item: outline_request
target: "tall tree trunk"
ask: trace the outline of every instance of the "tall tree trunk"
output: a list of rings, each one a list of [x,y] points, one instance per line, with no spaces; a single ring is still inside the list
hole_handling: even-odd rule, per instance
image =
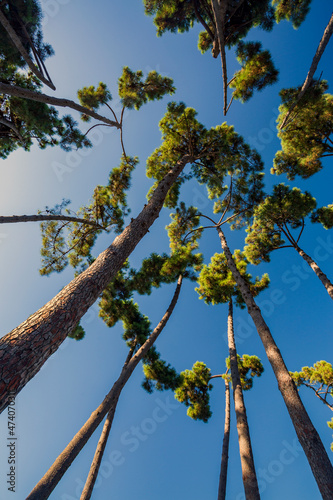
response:
[[[321,39],[315,55],[312,61],[309,71],[301,89],[294,103],[290,108],[285,117],[280,127],[281,130],[286,125],[289,120],[290,116],[292,112],[299,102],[304,95],[306,91],[310,86],[313,80],[313,77],[318,65],[320,60],[329,41],[333,33],[333,12],[328,24],[325,29],[324,33]]]
[[[99,471],[105,449],[108,439],[116,409],[119,397],[114,401],[115,402],[107,415],[100,438],[98,442],[94,456],[85,485],[81,494],[80,500],[90,500],[93,490]]]
[[[223,96],[224,104],[223,108],[224,112],[224,115],[226,115],[227,109],[227,85],[228,87],[227,78],[227,72],[226,59],[224,33],[224,23],[227,7],[227,1],[220,2],[217,0],[211,0],[212,7],[216,26],[216,32],[218,40],[221,57],[222,67],[223,91]]]
[[[260,309],[255,302],[248,286],[238,271],[224,235],[221,228],[217,228],[221,243],[223,249],[230,269],[246,304],[249,313],[253,320],[265,349],[268,359],[272,367],[277,380],[279,389],[283,397],[300,443],[306,455],[322,496],[323,500],[332,500],[333,496],[333,469],[329,458],[318,434],[311,421],[301,400],[296,387],[290,375],[279,350],[273,338],[269,329],[262,316]]]
[[[111,245],[103,252],[99,256],[91,266],[68,284],[49,302],[12,331],[0,339],[0,413],[7,406],[9,395],[14,396],[28,383],[77,325],[80,319],[97,299],[122,266],[125,261],[148,231],[150,227],[158,217],[168,191],[182,171],[187,163],[194,161],[190,155],[184,155],[157,186],[148,203],[137,217],[116,237]]]
[[[36,66],[31,59],[28,53],[24,47],[20,39],[5,16],[0,7],[0,22],[5,30],[6,30],[14,45],[20,53],[25,61],[30,70],[39,78],[42,82],[53,90],[56,89],[52,81],[46,78],[42,73]]]
[[[109,119],[85,107],[80,105],[69,99],[59,98],[40,93],[30,90],[13,85],[6,84],[4,83],[0,83],[0,92],[9,95],[15,96],[21,98],[61,107],[68,107],[75,110],[79,112],[90,116],[109,125],[117,128],[121,128],[121,125],[117,122]]]
[[[90,221],[90,220],[73,216],[62,215],[48,214],[37,214],[35,215],[24,215],[16,216],[18,215],[6,216],[0,216],[0,224],[14,223],[27,222],[55,221],[56,220],[62,221],[66,221],[80,223],[93,226],[99,229],[106,229],[94,221]]]
[[[241,462],[243,483],[244,487],[246,500],[260,500],[260,496],[254,463],[253,455],[247,418],[241,383],[238,367],[236,345],[235,345],[233,321],[233,309],[232,298],[229,302],[228,323],[228,338],[230,362],[230,367],[232,382],[234,403],[235,407],[239,447]]]
[[[321,270],[320,268],[312,258],[307,254],[297,245],[293,245],[296,250],[299,254],[307,263],[310,267],[315,273],[326,289],[329,295],[333,300],[333,285],[327,277]]]
[[[172,313],[178,299],[182,282],[182,275],[178,280],[177,286],[171,302],[165,314],[148,339],[140,348],[125,367],[123,369],[118,379],[99,407],[92,413],[90,417],[65,449],[58,457],[54,463],[28,496],[25,500],[43,500],[49,497],[49,496],[73,461],[87,442],[104,417],[112,408],[116,406],[118,399],[123,388],[141,359],[145,356],[156,340],[164,328]]]
[[[221,465],[219,482],[218,495],[218,500],[225,500],[226,496],[227,473],[228,463],[229,446],[230,426],[230,390],[229,383],[225,378],[225,416],[224,433],[222,449]]]
[[[95,483],[97,478],[107,442],[112,425],[113,421],[119,398],[119,396],[109,411],[106,418],[100,438],[97,445],[93,460],[91,464],[90,468],[85,485],[81,494],[80,500],[89,500],[91,497]],[[126,360],[124,364],[123,369],[127,366],[129,362],[133,355],[137,341],[136,340],[129,352]]]

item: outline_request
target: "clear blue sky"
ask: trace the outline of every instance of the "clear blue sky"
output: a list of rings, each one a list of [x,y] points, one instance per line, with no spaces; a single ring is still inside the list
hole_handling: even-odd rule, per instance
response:
[[[48,60],[48,69],[57,87],[56,96],[74,98],[78,89],[104,80],[117,100],[116,83],[124,65],[146,72],[153,69],[173,78],[177,91],[173,99],[184,102],[198,111],[198,118],[207,128],[223,123],[220,61],[197,51],[197,28],[184,35],[167,35],[157,39],[152,19],[145,17],[140,0],[121,2],[74,0],[42,0],[45,10],[44,37],[55,48],[55,56]],[[224,420],[224,390],[221,380],[215,380],[211,398],[213,415],[208,424],[193,421],[186,416],[186,408],[175,402],[171,392],[147,394],[141,389],[142,369],[138,367],[124,390],[118,405],[98,486],[93,495],[94,500],[170,500],[215,500],[217,493]],[[96,303],[82,321],[87,337],[81,342],[67,340],[17,398],[17,493],[7,492],[4,474],[8,468],[6,443],[7,411],[0,416],[0,498],[23,500],[101,401],[119,374],[126,355],[121,325],[109,330],[98,317],[98,308]],[[235,324],[238,353],[257,354],[262,360],[266,371],[245,397],[262,500],[298,499],[319,500],[320,495],[291,423],[259,338],[245,311],[236,311]],[[94,135],[95,147],[89,151],[69,154],[55,148],[42,151],[35,147],[29,154],[18,150],[0,165],[0,215],[30,214],[70,197],[73,210],[87,202],[97,184],[106,184],[109,172],[118,163],[121,152],[117,132],[102,129]],[[305,270],[299,256],[289,248],[272,254],[272,263],[251,269],[253,274],[269,272],[272,285],[258,300],[289,369],[296,370],[322,359],[332,362],[332,302],[316,277]],[[269,34],[254,30],[248,38],[261,41],[269,49],[280,72],[279,83],[258,94],[245,105],[234,102],[226,118],[244,138],[257,147],[265,162],[267,186],[287,180],[282,176],[277,179],[269,174],[274,155],[279,146],[275,128],[280,88],[302,84],[331,13],[332,2],[315,0],[307,20],[297,32],[289,23],[281,23]],[[38,276],[40,237],[38,225],[20,224],[0,227],[0,273],[1,335],[6,334],[54,296],[73,276],[72,269],[48,278]],[[191,367],[196,360],[205,362],[214,374],[223,372],[227,355],[226,332],[227,306],[209,307],[199,300],[192,283],[185,283],[179,303],[157,346],[163,357],[180,371]],[[133,217],[140,211],[151,183],[145,176],[145,159],[160,143],[159,121],[164,114],[168,98],[128,114],[125,123],[125,141],[128,154],[139,156],[140,161],[129,197]],[[79,498],[80,488],[85,480],[99,435],[98,430],[51,495],[52,500],[71,500]],[[307,253],[318,256],[317,260],[329,277],[333,276],[331,233],[317,226],[305,231],[301,244]],[[168,242],[163,230],[170,217],[166,209],[131,257],[131,265],[138,265],[150,251],[164,251]],[[243,492],[235,421],[232,417],[227,497],[231,500],[243,500]],[[309,180],[294,183],[314,194],[320,205],[332,203],[332,172],[329,158],[323,170]],[[331,432],[326,424],[332,413],[304,389],[302,399],[330,455]],[[142,311],[156,325],[170,302],[175,286],[169,285],[155,291],[149,298],[137,298]],[[204,187],[191,182],[182,192],[182,199],[204,211],[210,208]],[[206,263],[221,248],[216,234],[206,233],[201,242]],[[331,41],[318,70],[330,84],[333,78]],[[240,232],[229,236],[231,249],[240,248],[244,239]],[[233,53],[228,54],[229,75],[238,68]],[[96,255],[111,242],[110,237],[100,240],[96,246]],[[70,167],[62,177],[55,175],[59,164]]]

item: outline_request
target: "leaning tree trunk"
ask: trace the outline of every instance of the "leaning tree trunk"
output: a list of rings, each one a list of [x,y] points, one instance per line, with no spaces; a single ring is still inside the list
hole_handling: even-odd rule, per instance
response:
[[[229,446],[230,426],[230,389],[228,380],[225,379],[225,416],[224,433],[222,449],[221,465],[219,482],[218,495],[218,500],[225,500],[226,496],[227,473],[228,463]]]
[[[4,14],[0,7],[0,22],[5,30],[6,30],[10,38],[15,46],[22,56],[29,68],[44,84],[48,86],[53,90],[55,90],[55,86],[51,80],[46,78],[42,73],[36,66],[31,59],[28,53],[24,47],[20,39]]]
[[[265,349],[268,359],[272,367],[277,380],[279,389],[283,397],[300,443],[306,455],[322,496],[323,500],[332,500],[333,496],[333,469],[329,458],[318,434],[311,421],[301,400],[296,387],[290,375],[279,350],[273,338],[269,329],[262,316],[260,309],[255,302],[247,284],[238,271],[224,235],[221,228],[217,228],[221,243],[223,249],[230,269],[245,302],[249,313],[253,320]]]
[[[235,345],[233,321],[233,311],[232,298],[229,302],[228,323],[228,338],[230,362],[230,367],[233,390],[233,394],[236,416],[237,427],[243,482],[246,500],[260,500],[260,496],[254,462],[246,411],[240,377],[238,367],[236,345]]]
[[[58,349],[61,344],[77,325],[80,319],[97,299],[108,284],[115,276],[131,253],[146,234],[153,223],[158,217],[169,189],[187,164],[194,159],[189,155],[184,155],[157,186],[148,203],[141,212],[124,230],[105,251],[101,253],[91,266],[68,284],[50,301],[20,325],[3,337],[0,342],[0,413],[7,406],[9,396],[13,397],[33,378],[50,356]]]
[[[109,119],[85,107],[80,105],[73,101],[68,99],[54,97],[17,86],[3,83],[0,83],[0,92],[9,95],[21,98],[61,107],[68,107],[75,110],[79,112],[90,116],[109,125],[120,129],[121,125],[117,122]]]
[[[333,285],[327,277],[321,270],[320,268],[312,258],[301,249],[298,245],[294,246],[294,247],[299,254],[307,263],[310,267],[315,273],[326,289],[327,292],[331,298],[332,300],[333,298]]]
[[[182,275],[178,280],[177,286],[171,302],[165,314],[148,339],[132,358],[127,365],[125,365],[118,379],[99,407],[92,413],[90,417],[65,449],[58,457],[54,463],[28,496],[25,500],[42,500],[47,499],[73,461],[79,453],[108,412],[116,405],[121,392],[124,386],[130,377],[135,368],[141,360],[147,353],[154,343],[164,328],[170,317],[177,302],[179,295],[182,282]]]
[[[321,39],[315,55],[312,61],[309,71],[301,89],[294,103],[290,108],[286,114],[283,121],[280,126],[280,130],[286,125],[290,118],[290,115],[304,95],[306,91],[310,86],[313,80],[313,77],[318,65],[320,60],[329,41],[333,33],[333,12],[328,24],[325,29],[324,33]]]
[[[115,401],[108,413],[106,418],[100,438],[97,445],[93,460],[91,464],[90,468],[85,485],[81,494],[80,500],[89,500],[91,497],[95,483],[97,478],[107,442],[112,425],[113,421],[119,398],[119,396]],[[126,360],[124,364],[123,369],[127,366],[134,353],[136,342],[135,343],[130,350]]]
[[[105,228],[100,225],[95,221],[87,220],[89,219],[80,218],[73,216],[50,214],[37,214],[35,215],[24,215],[16,216],[18,215],[4,216],[0,216],[0,224],[16,223],[25,222],[31,222],[54,221],[64,221],[75,222],[80,224],[90,225],[99,229],[104,230]]]

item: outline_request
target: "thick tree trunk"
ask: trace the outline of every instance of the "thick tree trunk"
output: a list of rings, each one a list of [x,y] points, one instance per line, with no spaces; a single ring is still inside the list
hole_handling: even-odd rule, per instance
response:
[[[9,95],[15,96],[21,98],[61,107],[68,107],[75,110],[79,112],[90,116],[111,126],[115,127],[119,129],[121,127],[119,123],[115,121],[109,119],[85,107],[78,104],[71,100],[49,96],[45,94],[36,92],[13,85],[5,84],[0,82],[0,92]]]
[[[290,375],[279,350],[263,317],[259,308],[255,302],[248,286],[238,271],[224,235],[221,228],[217,228],[221,243],[223,249],[230,269],[246,304],[249,313],[253,320],[265,349],[268,359],[272,367],[277,380],[279,389],[283,397],[300,443],[306,455],[322,496],[323,500],[332,500],[333,496],[333,469],[329,458],[318,434],[311,421],[301,400],[296,387]]]
[[[321,39],[315,55],[312,61],[309,71],[301,89],[294,103],[289,110],[286,115],[280,127],[281,130],[287,123],[292,112],[299,102],[304,95],[306,91],[310,86],[313,80],[314,75],[320,60],[329,41],[333,33],[333,12],[328,24],[325,29],[323,36]]]
[[[56,89],[54,85],[51,80],[46,79],[39,69],[36,66],[31,59],[29,55],[23,45],[20,39],[5,16],[0,7],[0,22],[5,30],[6,30],[13,43],[22,56],[29,68],[42,82],[53,90]]]
[[[329,295],[333,300],[333,285],[327,277],[321,270],[314,260],[307,254],[297,245],[295,246],[294,244],[294,247],[299,254],[307,263],[310,267],[315,273],[326,289]]]
[[[226,55],[225,51],[224,28],[224,23],[227,7],[227,2],[222,0],[221,4],[216,0],[211,0],[215,20],[217,37],[218,39],[222,65],[222,73],[223,85],[224,115],[226,115],[227,109],[227,76]]]
[[[74,216],[59,215],[45,214],[37,214],[35,215],[24,215],[16,216],[18,215],[6,216],[0,216],[0,224],[28,222],[56,221],[54,220],[64,221],[75,222],[93,226],[99,229],[105,229],[96,222],[81,218],[78,218]]]
[[[233,310],[232,299],[230,299],[228,317],[228,338],[230,362],[230,367],[232,382],[234,403],[235,407],[239,447],[241,462],[243,483],[244,487],[246,500],[260,500],[260,496],[254,463],[253,455],[247,418],[241,383],[238,367],[236,345],[235,345],[233,321]]]
[[[230,391],[229,382],[225,379],[225,416],[224,433],[222,449],[221,465],[219,482],[218,495],[218,500],[225,500],[226,496],[227,473],[228,463],[229,446],[230,426]]]
[[[144,344],[124,367],[120,376],[113,386],[111,390],[104,399],[100,406],[92,413],[90,417],[65,449],[58,457],[52,466],[27,497],[26,500],[43,500],[49,497],[49,496],[73,461],[87,442],[106,414],[116,406],[120,393],[136,367],[141,360],[147,353],[163,330],[169,319],[177,302],[179,295],[182,282],[182,275],[178,280],[177,286],[171,302],[165,314],[148,339]]]
[[[98,298],[104,289],[120,269],[125,261],[148,231],[150,227],[158,217],[169,189],[187,164],[194,159],[189,155],[184,155],[168,173],[156,188],[148,203],[140,213],[96,260],[91,266],[68,284],[50,301],[20,325],[0,340],[0,413],[7,406],[9,395],[14,396],[28,383],[77,325],[80,319]]]

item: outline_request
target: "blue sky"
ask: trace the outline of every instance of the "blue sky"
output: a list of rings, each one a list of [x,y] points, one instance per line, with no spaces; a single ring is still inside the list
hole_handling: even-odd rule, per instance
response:
[[[42,0],[45,9],[44,36],[56,51],[47,65],[57,88],[56,96],[73,98],[82,86],[106,82],[117,100],[117,81],[124,65],[147,72],[153,69],[173,78],[178,92],[171,99],[184,102],[198,111],[198,118],[207,128],[223,123],[220,61],[197,51],[197,28],[184,35],[167,35],[157,39],[152,19],[145,17],[141,1],[114,2],[78,0]],[[215,380],[211,397],[212,417],[208,424],[193,421],[186,416],[186,408],[175,402],[171,392],[147,394],[141,389],[142,369],[138,367],[124,390],[118,405],[99,481],[93,496],[94,500],[160,499],[214,500],[217,493],[224,420],[224,390],[221,380]],[[0,499],[24,499],[109,390],[119,374],[126,355],[121,325],[109,330],[99,317],[96,303],[82,320],[87,337],[79,343],[68,339],[16,399],[17,431],[17,493],[7,492],[3,473],[8,469],[6,443],[7,411],[0,416]],[[0,215],[29,214],[70,197],[73,210],[88,201],[95,186],[106,182],[110,170],[118,164],[121,151],[117,132],[103,127],[93,135],[94,148],[86,152],[67,153],[55,148],[42,151],[35,146],[29,154],[18,150],[0,165]],[[317,500],[320,495],[291,423],[259,338],[245,311],[235,310],[235,329],[238,352],[259,355],[266,371],[245,397],[262,500],[294,499]],[[299,256],[291,248],[272,253],[272,263],[251,269],[254,275],[269,271],[271,284],[258,301],[289,369],[296,370],[322,359],[332,362],[332,302],[316,277],[305,270]],[[279,146],[275,128],[280,88],[302,84],[331,12],[331,3],[314,0],[307,21],[296,32],[289,23],[281,23],[269,34],[253,30],[248,39],[262,41],[265,48],[269,48],[280,74],[278,83],[253,97],[247,104],[233,103],[226,119],[252,145],[257,147],[265,162],[267,187],[286,180],[283,176],[276,178],[269,173],[274,155]],[[38,224],[21,224],[0,227],[0,273],[1,335],[6,334],[54,296],[73,276],[72,269],[48,278],[38,276],[40,236]],[[205,362],[214,374],[223,372],[227,355],[226,330],[227,306],[207,306],[198,299],[192,283],[185,283],[175,311],[156,346],[163,357],[180,371],[191,367],[196,360]],[[127,114],[124,133],[127,153],[141,158],[128,196],[133,216],[140,211],[151,183],[145,176],[145,159],[160,143],[158,124],[170,98]],[[99,435],[97,431],[51,495],[50,499],[75,500],[85,480]],[[332,278],[332,233],[314,225],[305,231],[301,241],[304,251],[314,256],[327,274]],[[131,265],[140,265],[141,259],[152,251],[166,251],[168,242],[163,228],[170,220],[166,209],[131,257]],[[230,500],[243,500],[243,490],[234,415],[231,424],[230,457],[227,496]],[[155,326],[170,302],[175,286],[169,285],[154,291],[151,296],[137,298],[141,309]],[[294,184],[311,191],[321,205],[332,203],[332,173],[328,159],[323,170],[307,181],[297,180]],[[331,432],[325,422],[332,417],[329,410],[304,389],[302,399],[330,455]],[[182,190],[182,199],[211,215],[205,188],[192,182]],[[201,247],[206,263],[221,246],[214,232],[203,235]],[[317,69],[330,84],[332,77],[332,41]],[[240,248],[243,243],[243,233],[228,233],[231,249]],[[109,236],[97,241],[96,255],[112,241]],[[232,75],[238,64],[229,52],[228,72]],[[59,165],[66,166],[66,173],[57,175]]]

